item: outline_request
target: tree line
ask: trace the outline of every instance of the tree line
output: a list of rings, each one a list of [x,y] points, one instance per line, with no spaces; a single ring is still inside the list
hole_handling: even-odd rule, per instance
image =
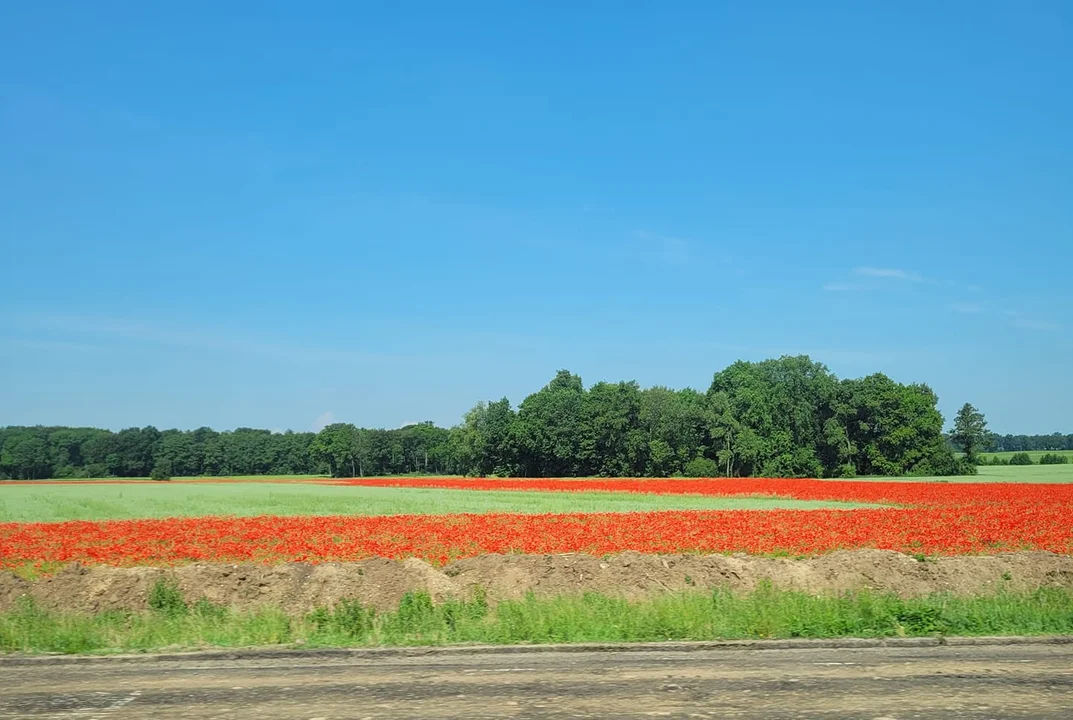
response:
[[[640,386],[635,382],[599,382],[586,389],[580,377],[564,369],[516,408],[506,399],[477,403],[454,428],[443,428],[426,422],[392,430],[359,428],[346,422],[330,425],[318,432],[275,432],[245,428],[220,433],[206,427],[191,431],[132,428],[114,432],[93,428],[45,427],[0,427],[0,478],[194,476],[281,474],[329,474],[340,477],[414,473],[540,477],[569,476],[681,476],[852,477],[858,475],[949,475],[975,472],[974,464],[958,458],[944,435],[936,394],[925,384],[901,384],[880,373],[857,379],[839,379],[822,364],[802,355],[757,362],[740,361],[716,373],[707,391]]]
[[[50,427],[0,427],[0,479],[80,478],[85,477],[137,477],[342,474],[325,450],[326,432],[277,432],[246,428],[220,432],[204,427],[192,431],[160,430],[152,426],[126,429],[116,432],[92,428]],[[366,474],[449,473],[454,469],[442,462],[449,430],[424,423],[393,430],[361,430]]]
[[[1067,434],[1056,432],[1051,434],[1041,435],[1014,435],[1010,434],[1002,435],[992,433],[988,435],[983,448],[983,452],[1038,451],[1050,451],[1073,450],[1073,433]]]
[[[1024,466],[1036,464],[1029,453],[1024,451],[1013,452],[1009,458],[1000,455],[982,456],[977,463],[981,465],[1004,466]],[[1038,465],[1061,465],[1070,463],[1070,457],[1056,452],[1045,452],[1039,458]]]

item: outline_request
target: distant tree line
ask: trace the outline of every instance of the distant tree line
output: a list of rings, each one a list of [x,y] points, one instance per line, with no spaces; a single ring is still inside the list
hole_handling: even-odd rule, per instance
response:
[[[1031,455],[1027,452],[1022,451],[1013,453],[1010,457],[1006,457],[999,455],[981,456],[977,464],[984,465],[1002,466],[1007,465],[1030,465],[1034,464]],[[1047,452],[1040,455],[1038,465],[1049,465],[1070,464],[1070,456],[1052,452]]]
[[[993,433],[989,434],[983,448],[984,452],[1042,451],[1073,450],[1073,434],[1064,434],[1056,432],[1051,434],[1041,435],[1000,435]]]
[[[925,384],[900,384],[881,374],[842,380],[806,355],[759,362],[740,361],[715,374],[706,392],[657,386],[643,389],[635,382],[597,383],[586,389],[581,378],[564,369],[515,409],[507,399],[476,404],[457,426],[447,429],[426,422],[392,430],[359,428],[347,423],[330,424],[318,433],[276,432],[244,428],[220,433],[205,427],[190,431],[135,428],[114,432],[92,428],[40,427],[0,427],[0,478],[221,476],[271,474],[330,474],[338,477],[413,473],[518,476],[694,476],[851,477],[857,475],[949,475],[975,472],[974,464],[958,458],[944,435],[936,394]]]
[[[324,439],[336,425],[319,432],[276,432],[245,428],[220,433],[205,427],[193,431],[159,430],[151,426],[114,432],[92,428],[46,427],[0,427],[0,478],[28,479],[98,477],[150,477],[320,474],[344,470],[334,466]],[[441,461],[450,431],[424,423],[393,430],[362,430],[362,450],[367,474],[448,473],[454,470]]]

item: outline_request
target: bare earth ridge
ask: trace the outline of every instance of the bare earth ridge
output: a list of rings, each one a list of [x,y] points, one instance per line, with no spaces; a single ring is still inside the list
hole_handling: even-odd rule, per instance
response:
[[[0,572],[0,612],[12,610],[20,598],[29,594],[42,608],[89,613],[118,609],[145,610],[150,589],[161,578],[173,578],[191,602],[200,598],[239,609],[273,606],[292,612],[303,612],[350,598],[379,609],[393,609],[406,592],[427,591],[435,601],[469,597],[481,587],[490,603],[523,597],[528,591],[543,597],[591,592],[638,599],[673,591],[706,590],[721,587],[745,592],[768,580],[777,588],[827,595],[864,588],[911,597],[940,591],[969,595],[1007,589],[1019,592],[1044,587],[1073,587],[1073,557],[1046,552],[1019,552],[988,556],[956,556],[921,559],[890,551],[855,550],[835,552],[806,560],[738,555],[650,555],[628,552],[601,558],[583,554],[541,555],[489,555],[459,560],[438,569],[415,557],[401,561],[374,558],[352,563],[225,564],[195,564],[166,568],[69,565],[56,574],[29,581],[8,572]]]

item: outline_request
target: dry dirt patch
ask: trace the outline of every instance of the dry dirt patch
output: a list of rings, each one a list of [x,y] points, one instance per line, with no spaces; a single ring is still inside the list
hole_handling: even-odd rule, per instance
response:
[[[427,591],[435,601],[469,597],[481,587],[490,603],[520,598],[530,591],[540,597],[595,592],[637,600],[672,591],[705,590],[721,587],[747,592],[767,580],[778,588],[825,594],[864,589],[910,596],[939,592],[970,594],[993,592],[1003,587],[1019,592],[1047,586],[1073,588],[1073,557],[1046,552],[1022,552],[988,556],[942,557],[923,561],[892,551],[857,550],[836,552],[810,559],[771,558],[742,555],[652,555],[628,552],[601,558],[583,554],[541,555],[488,555],[460,560],[438,569],[416,558],[399,561],[377,558],[350,563],[289,563],[272,566],[255,564],[194,564],[170,568],[92,566],[70,565],[56,574],[29,582],[7,571],[0,573],[0,611],[10,611],[22,596],[29,596],[46,609],[78,612],[145,609],[150,590],[159,579],[175,580],[189,600],[204,599],[241,610],[271,605],[292,612],[303,612],[350,598],[380,609],[394,608],[406,592]]]

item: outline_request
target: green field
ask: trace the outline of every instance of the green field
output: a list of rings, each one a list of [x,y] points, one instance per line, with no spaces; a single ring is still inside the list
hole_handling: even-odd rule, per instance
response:
[[[1069,450],[1061,450],[1057,451],[1027,451],[1027,453],[1034,463],[1038,463],[1041,457],[1046,454],[1052,454],[1064,456],[1070,458],[1070,462],[1073,462],[1073,451]],[[1007,452],[987,453],[981,453],[980,456],[989,459],[997,457],[1008,460],[1017,453],[1013,451],[1005,451]]]
[[[373,515],[504,512],[538,513],[601,512],[695,509],[803,509],[863,507],[867,505],[760,497],[713,497],[602,493],[569,493],[452,490],[425,488],[387,488],[324,485],[315,483],[262,482],[289,478],[247,477],[236,483],[214,483],[208,478],[196,483],[76,483],[0,484],[0,522],[39,522],[217,515]],[[860,478],[874,481],[938,482],[1073,483],[1073,464],[1042,466],[980,466],[978,476],[909,478]]]
[[[982,466],[978,468],[979,473],[976,477],[977,481],[998,482],[1043,483],[1066,483],[1073,482],[1073,464],[1057,465],[1005,466]]]
[[[983,482],[1008,483],[1073,483],[1073,465],[991,466],[978,466],[978,475],[972,476],[929,477],[862,477],[857,479],[863,481],[906,482],[940,482],[963,483]]]
[[[0,522],[40,522],[218,515],[376,515],[507,512],[533,513],[612,512],[695,509],[805,509],[865,507],[869,505],[762,497],[716,497],[602,493],[580,493],[514,492],[261,483],[187,484],[7,485],[0,484]]]

